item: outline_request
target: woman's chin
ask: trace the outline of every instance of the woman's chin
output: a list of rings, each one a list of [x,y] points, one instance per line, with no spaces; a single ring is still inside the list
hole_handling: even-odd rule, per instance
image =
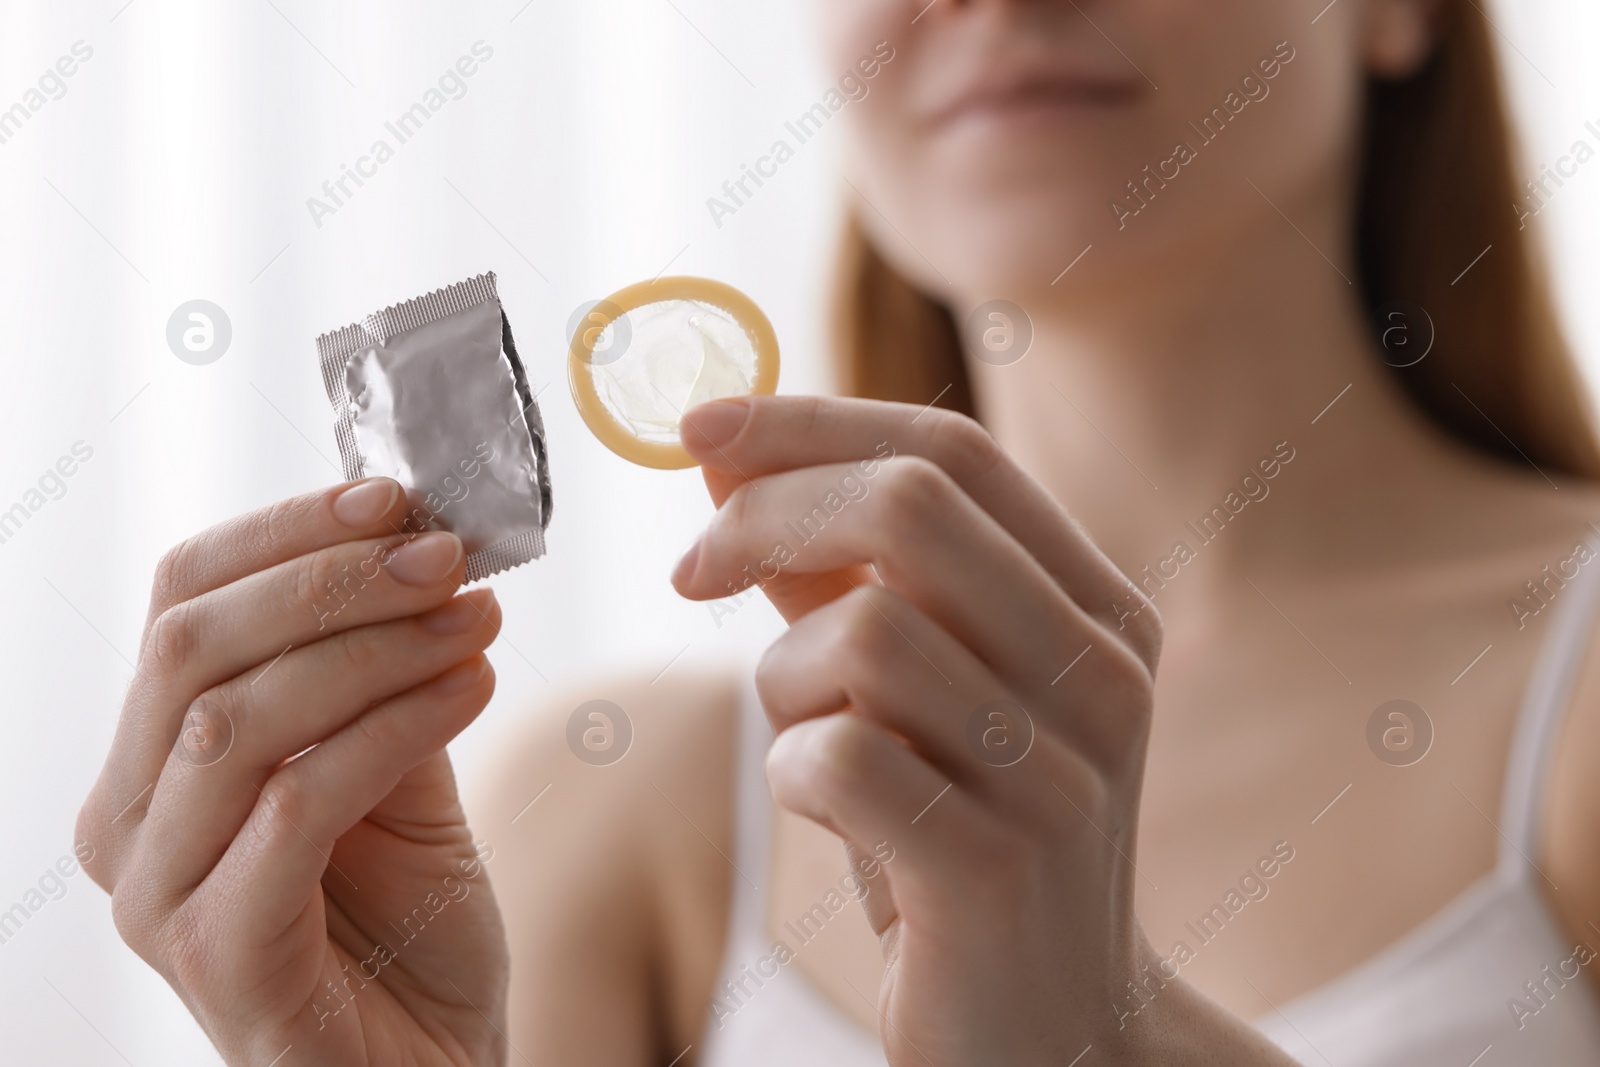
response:
[[[1069,292],[1077,281],[1095,274],[1096,242],[1104,243],[1105,233],[1096,233],[1083,217],[1065,219],[1054,225],[1034,214],[1032,225],[1017,225],[1011,220],[996,220],[995,224],[940,243],[946,254],[936,260],[956,290],[983,298],[1006,296],[1015,299]]]

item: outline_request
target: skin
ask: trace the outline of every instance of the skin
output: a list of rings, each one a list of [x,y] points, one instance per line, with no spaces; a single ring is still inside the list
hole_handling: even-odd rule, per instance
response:
[[[482,653],[499,631],[499,609],[488,590],[452,597],[464,574],[464,554],[454,534],[405,535],[409,505],[396,482],[381,479],[290,500],[207,531],[170,552],[160,563],[136,670],[111,753],[79,817],[78,839],[92,843],[91,877],[112,894],[113,915],[123,939],[177,989],[228,1063],[265,1063],[296,1046],[329,1063],[488,1063],[503,1054],[503,1040],[484,1020],[504,1020],[507,957],[501,920],[458,800],[444,745],[478,715],[493,692],[493,675]],[[373,937],[422,901],[428,910],[415,942],[372,964]],[[333,613],[325,591],[349,566],[366,581]]]
[[[792,625],[762,659],[756,685],[775,734],[766,769],[780,814],[771,871],[729,871],[735,684],[717,677],[607,683],[531,720],[466,824],[442,748],[490,698],[481,653],[497,631],[498,611],[481,592],[448,610],[462,573],[453,547],[407,585],[392,562],[331,619],[303,595],[337,559],[368,559],[373,538],[402,542],[398,492],[354,525],[334,517],[338,488],[240,519],[177,548],[160,567],[140,664],[113,750],[79,824],[124,936],[180,993],[231,1063],[310,1063],[697,1062],[734,880],[763,885],[774,929],[888,842],[867,894],[794,962],[825,998],[883,1039],[891,1064],[1064,1064],[1092,1043],[1099,1063],[1288,1064],[1246,1024],[1381,950],[1491,868],[1506,741],[1549,611],[1519,630],[1505,605],[1544,565],[1568,557],[1600,501],[1592,489],[1480,458],[1436,433],[1404,400],[1374,356],[1351,286],[1350,182],[1364,76],[1403,76],[1427,56],[1431,4],[1415,0],[1343,0],[1315,24],[1276,0],[1138,0],[1112,5],[943,0],[927,10],[893,0],[817,0],[826,61],[843,71],[885,39],[897,50],[848,117],[860,214],[896,267],[960,311],[1000,296],[1024,308],[1036,333],[1028,357],[1005,367],[970,361],[983,424],[915,406],[794,397],[725,402],[690,412],[683,430],[718,512],[672,578],[685,597],[716,599],[852,471],[871,485],[762,587]],[[1600,917],[1600,788],[1586,770],[1600,744],[1600,670],[1588,667],[1569,715],[1538,857],[1552,906],[1575,941]],[[1123,230],[1104,203],[1261,57],[1287,39],[1297,52],[1271,90]],[[1107,1006],[1279,840],[1294,848],[1270,889],[1125,1027]],[[978,108],[941,118],[965,76],[1057,61],[1095,72],[1103,90],[1094,104]],[[1295,451],[1261,500],[1145,604],[1126,587],[1282,441]],[[329,1019],[324,982],[370,953],[373,933],[477,857],[470,890]],[[566,714],[594,695],[622,703],[636,724],[628,757],[607,768],[577,763],[565,747]],[[1399,695],[1427,708],[1438,732],[1426,760],[1401,770],[1374,759],[1363,738],[1372,708]],[[1026,706],[1037,733],[1025,759],[997,769],[966,741],[973,712],[997,698]],[[225,758],[197,758],[185,715],[202,696],[237,725]],[[459,610],[465,630],[432,635],[416,620]],[[508,904],[503,930],[484,869]]]

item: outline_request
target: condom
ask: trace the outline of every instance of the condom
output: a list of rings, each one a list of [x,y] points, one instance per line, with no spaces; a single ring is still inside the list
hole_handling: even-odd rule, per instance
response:
[[[543,556],[552,502],[543,423],[498,296],[492,271],[379,311],[351,325],[318,337],[317,346],[324,384],[335,413],[335,431],[346,479],[389,476],[407,487],[415,505],[401,532],[414,534],[426,529],[452,530],[461,538],[466,552],[466,581],[472,582]]]
[[[654,469],[684,469],[697,464],[681,444],[678,424],[686,411],[707,401],[759,394],[770,395],[776,391],[779,366],[778,342],[770,321],[750,298],[726,284],[694,277],[667,277],[630,286],[584,310],[571,337],[568,362],[571,390],[580,414],[593,435],[620,457]]]

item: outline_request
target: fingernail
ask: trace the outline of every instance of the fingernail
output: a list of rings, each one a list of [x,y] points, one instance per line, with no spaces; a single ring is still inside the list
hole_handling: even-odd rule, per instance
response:
[[[676,586],[685,584],[693,575],[696,569],[703,539],[703,534],[687,551],[676,565],[671,577],[672,583]]]
[[[480,655],[451,669],[427,684],[424,690],[431,695],[444,696],[458,694],[471,688],[483,678],[487,665],[487,659]]]
[[[686,444],[703,442],[709,447],[720,447],[732,441],[748,422],[751,410],[748,401],[736,398],[711,402],[697,407],[684,418],[680,434]]]
[[[424,629],[435,635],[446,636],[463,634],[488,621],[492,614],[495,598],[492,590],[481,590],[458,597],[446,604],[419,617],[418,621]]]
[[[332,502],[332,511],[336,519],[347,526],[364,527],[374,524],[386,514],[396,501],[399,491],[398,483],[389,478],[374,478],[356,484],[342,491]]]
[[[463,553],[462,543],[453,533],[435,531],[423,534],[400,547],[391,557],[387,566],[392,577],[404,584],[416,586],[430,585],[442,580],[454,570]]]

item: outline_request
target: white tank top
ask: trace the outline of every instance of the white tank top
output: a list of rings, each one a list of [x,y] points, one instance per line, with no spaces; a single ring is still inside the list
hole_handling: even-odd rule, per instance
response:
[[[1600,968],[1600,928],[1579,946],[1560,928],[1539,887],[1543,877],[1535,867],[1545,785],[1563,717],[1586,647],[1600,589],[1600,565],[1593,565],[1564,588],[1516,723],[1498,825],[1500,844],[1497,866],[1415,930],[1347,973],[1256,1020],[1257,1027],[1306,1067],[1595,1067],[1600,1064],[1600,1006],[1585,972]],[[703,1067],[885,1067],[880,1041],[828,1002],[793,964],[781,963],[765,927],[773,813],[763,762],[772,736],[752,693],[744,701],[737,773],[736,866],[726,950],[700,1051]]]

